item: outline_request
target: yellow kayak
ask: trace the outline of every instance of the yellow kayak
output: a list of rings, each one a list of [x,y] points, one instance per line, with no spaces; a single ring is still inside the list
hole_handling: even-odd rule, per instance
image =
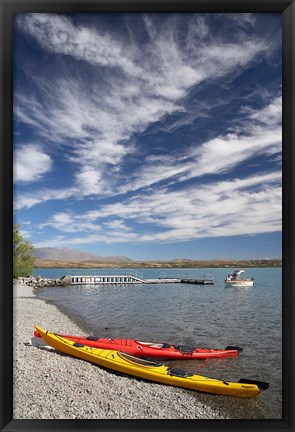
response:
[[[269,387],[268,383],[246,379],[242,379],[237,382],[229,382],[210,378],[184,371],[180,369],[174,369],[154,361],[144,360],[119,351],[94,348],[80,344],[44,330],[35,325],[36,329],[47,344],[59,351],[72,356],[82,359],[100,366],[126,374],[168,385],[176,386],[192,390],[222,395],[244,397],[252,397],[259,396],[261,392]]]

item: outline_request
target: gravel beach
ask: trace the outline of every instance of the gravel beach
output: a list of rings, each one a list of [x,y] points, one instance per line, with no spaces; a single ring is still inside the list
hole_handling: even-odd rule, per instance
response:
[[[224,419],[218,407],[210,407],[202,400],[204,395],[181,389],[143,381],[99,368],[89,363],[60,354],[53,350],[33,347],[28,343],[33,334],[35,323],[44,328],[57,332],[68,332],[74,334],[83,334],[82,330],[56,307],[36,298],[31,287],[17,283],[14,288],[14,419]]]

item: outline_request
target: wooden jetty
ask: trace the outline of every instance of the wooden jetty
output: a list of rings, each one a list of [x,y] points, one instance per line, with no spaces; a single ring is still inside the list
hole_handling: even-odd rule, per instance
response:
[[[212,275],[205,274],[203,279],[193,279],[189,277],[187,278],[181,279],[181,283],[189,284],[206,285],[212,285],[214,284],[214,280]]]
[[[167,283],[180,283],[181,279],[179,278],[167,278],[149,279],[145,279],[141,276],[133,274],[111,274],[107,275],[93,275],[65,276],[61,279],[63,284],[70,285],[89,285],[112,284],[144,284]]]
[[[181,279],[179,278],[159,278],[155,279],[145,279],[145,282],[143,283],[149,284],[153,284],[170,283],[181,283]]]
[[[130,284],[145,283],[145,280],[136,275],[130,274],[119,274],[121,275],[113,274],[107,275],[85,275],[71,276],[69,275],[62,278],[62,280],[65,284],[74,285],[87,285],[108,284]]]
[[[188,284],[205,285],[213,285],[214,283],[214,281],[213,280],[203,279],[181,279],[180,283]]]
[[[152,279],[146,279],[141,275],[131,273],[129,274],[120,274],[98,275],[69,275],[61,277],[61,281],[63,285],[89,285],[112,284],[150,284],[173,283],[185,283],[206,285],[214,283],[213,279],[205,279],[199,280],[195,279],[191,279],[171,278],[163,277]]]

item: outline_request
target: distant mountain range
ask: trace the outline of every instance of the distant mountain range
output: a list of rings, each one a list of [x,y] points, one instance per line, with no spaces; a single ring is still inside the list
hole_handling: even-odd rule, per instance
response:
[[[266,259],[244,260],[223,259],[201,260],[183,258],[179,258],[171,260],[151,260],[143,261],[132,260],[124,256],[101,256],[91,253],[75,249],[63,248],[35,248],[33,254],[35,258],[34,268],[39,268],[127,268],[207,268],[228,268],[273,267],[282,267],[282,259]]]
[[[75,249],[63,248],[55,248],[46,247],[42,248],[35,248],[33,254],[36,259],[43,260],[61,261],[78,262],[89,261],[112,262],[127,262],[132,261],[128,258],[123,256],[101,256],[91,253]]]

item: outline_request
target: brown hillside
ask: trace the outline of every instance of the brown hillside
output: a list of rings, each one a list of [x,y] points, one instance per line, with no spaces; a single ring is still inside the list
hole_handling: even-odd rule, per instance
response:
[[[107,262],[103,261],[79,261],[75,262],[51,260],[44,260],[36,259],[34,263],[34,268],[112,268],[243,268],[266,267],[282,267],[282,260],[277,259],[267,260],[192,260],[182,259],[170,261],[135,261],[121,262],[111,261]]]

